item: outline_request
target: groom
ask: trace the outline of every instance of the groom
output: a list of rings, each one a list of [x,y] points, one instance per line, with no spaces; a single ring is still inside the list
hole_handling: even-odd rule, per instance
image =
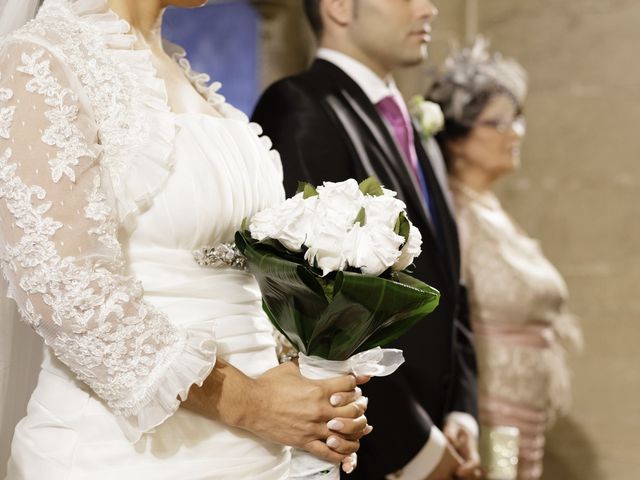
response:
[[[419,64],[425,57],[431,22],[438,12],[429,0],[303,0],[307,15],[320,44],[316,59],[307,72],[277,82],[266,91],[257,105],[253,118],[271,138],[283,161],[285,187],[289,195],[294,193],[299,179],[316,184],[326,181],[339,181],[352,177],[360,181],[374,174],[387,188],[395,190],[407,206],[409,217],[423,234],[423,252],[416,262],[415,275],[442,292],[440,307],[391,346],[403,349],[407,363],[391,377],[373,379],[364,392],[370,399],[367,416],[375,431],[362,442],[355,479],[416,479],[480,478],[477,444],[475,355],[465,303],[465,293],[459,282],[459,250],[457,232],[448,195],[443,164],[433,141],[427,144],[432,153],[428,155],[411,123],[407,108],[391,76],[392,69]]]

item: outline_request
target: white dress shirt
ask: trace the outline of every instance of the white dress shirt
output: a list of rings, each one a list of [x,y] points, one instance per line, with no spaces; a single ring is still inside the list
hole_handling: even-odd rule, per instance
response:
[[[402,95],[398,89],[392,76],[390,74],[384,79],[380,77],[367,66],[347,55],[338,51],[326,48],[320,48],[317,53],[317,58],[323,59],[335,65],[345,72],[351,79],[355,81],[364,92],[373,105],[377,105],[380,101],[389,96],[394,96],[401,109],[406,122],[411,126],[411,118]]]
[[[360,87],[374,106],[388,95],[396,97],[405,117],[410,120],[409,113],[403,98],[390,74],[384,80],[364,64],[345,54],[332,49],[320,48],[317,53],[317,58],[330,62],[342,70]],[[429,440],[414,458],[399,472],[386,477],[391,480],[422,480],[432,472],[440,461],[445,450],[447,442],[446,438],[439,428],[433,426],[431,430]],[[455,422],[466,430],[468,434],[477,439],[478,435],[478,425],[473,416],[463,412],[452,412],[447,417],[445,423],[451,421]]]

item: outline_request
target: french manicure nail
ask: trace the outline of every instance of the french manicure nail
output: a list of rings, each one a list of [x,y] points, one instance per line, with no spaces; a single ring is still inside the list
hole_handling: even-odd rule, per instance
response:
[[[349,474],[350,473],[354,470],[355,466],[353,457],[351,456],[350,456],[345,458],[342,462],[342,469],[345,473]]]
[[[342,399],[341,395],[335,394],[330,397],[330,402],[332,406],[336,406],[340,404]]]
[[[328,438],[326,442],[329,447],[332,448],[336,448],[339,446],[339,442],[337,438],[332,436]]]
[[[358,388],[356,385],[355,390],[356,397],[358,397],[362,396],[362,391],[359,386]]]
[[[343,422],[339,420],[333,419],[327,423],[327,427],[331,430],[338,431],[342,430],[345,426]]]

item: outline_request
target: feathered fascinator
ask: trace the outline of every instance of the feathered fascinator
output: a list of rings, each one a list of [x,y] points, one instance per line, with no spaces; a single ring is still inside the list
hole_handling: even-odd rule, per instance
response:
[[[429,99],[440,104],[446,119],[451,120],[463,125],[472,123],[480,112],[473,108],[473,104],[481,97],[486,98],[495,93],[504,93],[512,97],[518,106],[522,106],[527,90],[527,74],[520,64],[513,59],[505,58],[499,53],[488,53],[489,42],[483,37],[478,37],[470,47],[454,49],[436,75],[433,85],[428,95]]]

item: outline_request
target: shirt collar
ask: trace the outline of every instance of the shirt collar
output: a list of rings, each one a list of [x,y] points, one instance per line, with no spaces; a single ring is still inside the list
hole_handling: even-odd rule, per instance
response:
[[[361,88],[369,99],[374,105],[381,101],[382,99],[391,95],[396,96],[400,96],[399,92],[391,75],[384,79],[381,78],[368,67],[355,59],[345,54],[335,50],[327,48],[320,48],[317,53],[317,58],[330,62],[342,70]]]

